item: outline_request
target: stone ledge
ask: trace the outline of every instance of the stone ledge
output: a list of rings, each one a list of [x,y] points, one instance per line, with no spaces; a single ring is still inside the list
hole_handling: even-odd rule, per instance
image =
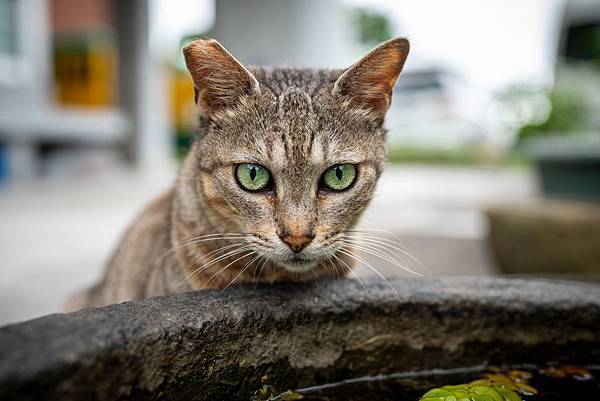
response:
[[[0,328],[0,400],[118,400],[123,399],[208,400],[247,400],[264,380],[280,390],[358,376],[398,371],[465,366],[487,363],[541,363],[549,360],[576,363],[598,363],[600,359],[600,285],[542,280],[484,278],[437,278],[433,279],[398,279],[393,281],[394,291],[384,282],[370,280],[366,290],[354,280],[323,281],[318,285],[280,284],[273,286],[249,286],[218,290],[207,290],[89,309],[69,314],[51,315],[27,322]]]

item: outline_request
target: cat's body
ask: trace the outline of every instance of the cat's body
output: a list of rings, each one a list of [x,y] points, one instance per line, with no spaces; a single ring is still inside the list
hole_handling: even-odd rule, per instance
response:
[[[245,69],[215,41],[197,41],[185,49],[186,60],[196,87],[196,99],[201,115],[198,137],[183,164],[174,187],[152,202],[131,225],[111,259],[103,278],[96,286],[73,297],[67,305],[71,309],[209,287],[221,288],[245,282],[304,281],[326,276],[343,276],[349,272],[353,263],[353,242],[349,232],[370,200],[384,164],[386,150],[383,117],[389,105],[391,91],[408,52],[407,41],[398,39],[382,45],[348,70]]]

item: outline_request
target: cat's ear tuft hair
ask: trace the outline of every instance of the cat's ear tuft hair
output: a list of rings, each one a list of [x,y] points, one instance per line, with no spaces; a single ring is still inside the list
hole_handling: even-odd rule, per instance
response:
[[[408,40],[404,38],[396,38],[383,43],[345,71],[335,83],[332,93],[349,98],[352,104],[361,108],[365,108],[379,116],[383,117],[390,106],[393,88],[407,58],[410,46]]]
[[[255,77],[218,42],[213,39],[199,39],[185,46],[183,50],[185,61],[194,83],[195,91],[195,101],[201,113],[206,116],[235,105],[242,96],[255,94],[259,92],[259,84]]]

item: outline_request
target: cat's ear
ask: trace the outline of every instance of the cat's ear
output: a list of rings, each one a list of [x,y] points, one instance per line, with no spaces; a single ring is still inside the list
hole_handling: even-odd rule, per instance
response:
[[[346,97],[357,107],[365,108],[374,113],[383,117],[391,104],[392,92],[409,52],[409,41],[404,38],[396,38],[388,41],[373,50],[359,61],[347,69],[336,81],[333,90],[334,94]]]
[[[259,92],[259,84],[256,78],[222,46],[215,39],[201,39],[190,43],[183,50],[185,61],[194,83],[195,91],[195,101],[203,115],[209,116],[218,111],[235,105],[241,97],[251,95]]]

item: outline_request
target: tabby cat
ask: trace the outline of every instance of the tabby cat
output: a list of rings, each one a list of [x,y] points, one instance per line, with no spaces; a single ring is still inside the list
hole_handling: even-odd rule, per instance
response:
[[[92,288],[72,297],[67,304],[68,310],[203,288],[221,288],[246,282],[304,281],[326,276],[342,276],[352,270],[355,243],[349,233],[372,197],[386,157],[384,118],[391,101],[392,91],[409,52],[407,39],[395,38],[382,44],[346,70],[318,70],[287,68],[245,68],[215,40],[196,40],[183,49],[185,60],[195,86],[195,100],[200,114],[197,138],[183,163],[173,188],[152,201],[130,226],[112,257],[101,281]]]

